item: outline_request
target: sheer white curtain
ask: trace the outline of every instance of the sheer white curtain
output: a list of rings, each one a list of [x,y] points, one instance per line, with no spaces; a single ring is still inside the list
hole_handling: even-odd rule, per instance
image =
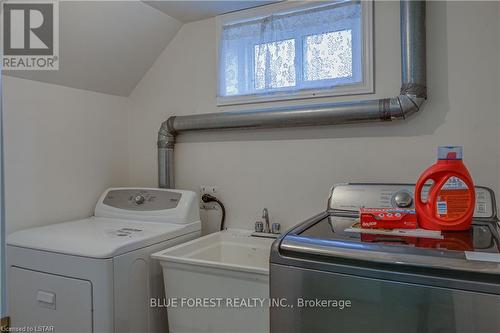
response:
[[[303,8],[234,24],[223,25],[220,45],[219,72],[220,81],[219,96],[231,96],[261,94],[270,94],[278,92],[334,87],[340,85],[362,82],[362,68],[361,4],[357,1],[330,4],[316,3],[315,7]]]

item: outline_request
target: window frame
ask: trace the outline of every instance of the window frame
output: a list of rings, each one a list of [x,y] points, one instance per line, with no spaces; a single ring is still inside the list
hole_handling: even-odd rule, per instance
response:
[[[374,93],[373,52],[373,2],[364,0],[360,1],[361,7],[361,48],[361,68],[362,82],[353,84],[346,84],[328,88],[314,88],[295,91],[288,91],[287,88],[279,89],[271,93],[261,94],[257,93],[245,95],[233,96],[220,96],[221,83],[224,79],[219,67],[220,63],[219,55],[222,31],[224,25],[233,24],[247,21],[253,19],[257,19],[278,13],[294,10],[306,9],[312,7],[324,4],[332,4],[345,2],[341,0],[322,3],[306,1],[282,2],[258,7],[222,15],[216,17],[216,66],[217,84],[216,88],[217,106],[245,104],[302,99],[354,95],[367,94]],[[300,55],[295,57],[302,59],[304,50],[303,36],[300,43],[296,43],[296,52],[300,49]],[[303,67],[295,69],[299,72],[295,74],[300,76],[303,81]],[[332,79],[333,82],[342,79]],[[252,69],[254,65],[252,62]]]

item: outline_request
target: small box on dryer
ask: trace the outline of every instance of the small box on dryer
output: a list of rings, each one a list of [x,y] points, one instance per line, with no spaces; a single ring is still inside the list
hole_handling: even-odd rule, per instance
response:
[[[360,208],[360,224],[362,228],[375,229],[414,229],[418,228],[417,217],[416,213],[414,209],[386,208]]]

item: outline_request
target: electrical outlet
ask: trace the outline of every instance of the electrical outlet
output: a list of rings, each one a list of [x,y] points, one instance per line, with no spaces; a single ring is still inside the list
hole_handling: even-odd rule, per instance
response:
[[[205,194],[209,194],[214,195],[217,193],[217,186],[211,185],[202,185],[201,188],[201,195]]]
[[[217,190],[217,186],[211,185],[202,185],[200,188],[200,208],[206,210],[215,210],[218,208],[216,203],[213,202],[205,203],[201,200],[201,196],[205,194],[209,194],[215,196],[216,196]]]

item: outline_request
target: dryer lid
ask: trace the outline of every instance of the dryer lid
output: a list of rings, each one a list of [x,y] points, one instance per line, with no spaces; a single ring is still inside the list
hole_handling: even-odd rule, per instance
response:
[[[71,255],[94,258],[111,258],[121,254],[158,243],[200,230],[200,221],[183,225],[167,223],[141,222],[129,220],[96,217],[23,230],[13,233],[7,237],[7,245]]]

